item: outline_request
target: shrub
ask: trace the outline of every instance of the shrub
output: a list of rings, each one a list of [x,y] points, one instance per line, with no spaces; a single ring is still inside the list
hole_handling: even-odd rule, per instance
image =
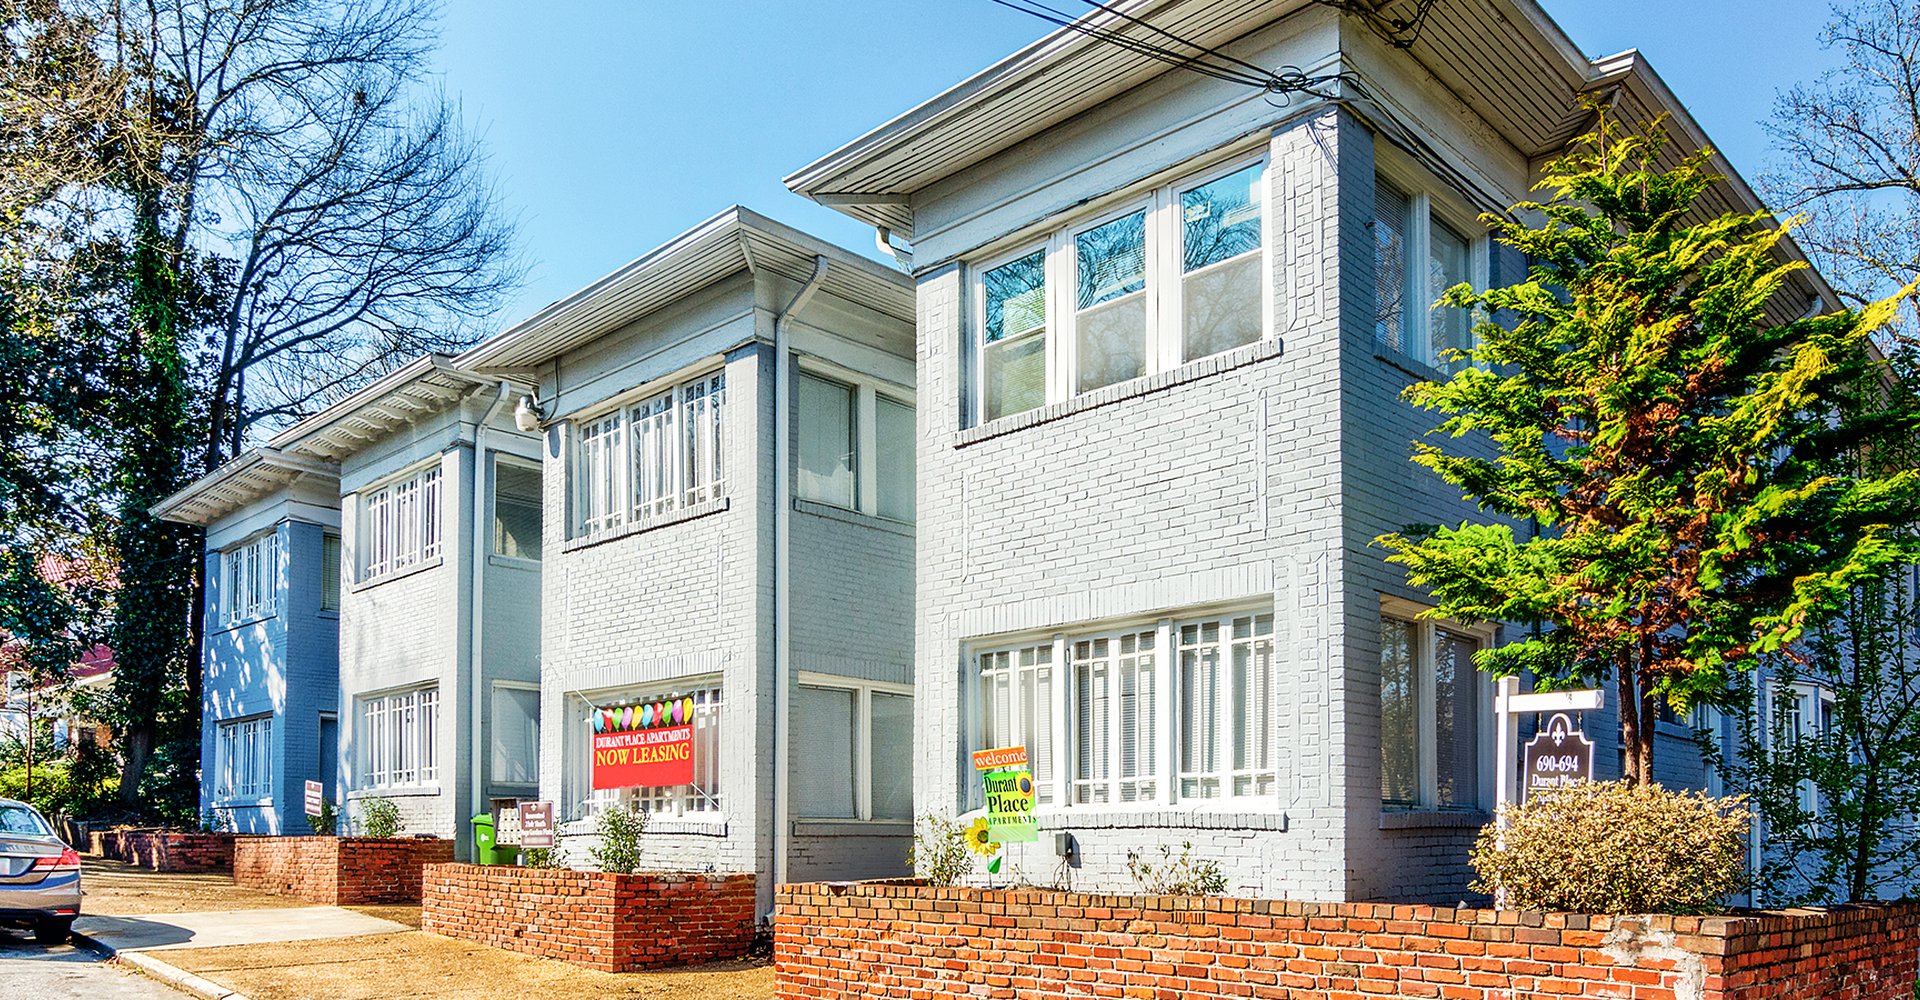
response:
[[[1605,781],[1532,794],[1524,805],[1507,807],[1508,826],[1503,838],[1494,824],[1482,831],[1470,857],[1479,877],[1474,889],[1501,897],[1505,906],[1518,909],[1618,914],[1631,913],[1695,914],[1713,911],[1743,883],[1745,842],[1750,818],[1744,799],[1671,791],[1657,786]]]
[[[382,797],[365,799],[361,805],[361,825],[364,836],[375,838],[391,838],[398,834],[402,825],[399,807],[390,799]]]
[[[1177,859],[1169,846],[1163,845],[1159,848],[1160,859],[1158,863],[1148,861],[1139,850],[1128,853],[1128,871],[1142,892],[1153,895],[1187,895],[1191,896],[1218,895],[1225,893],[1228,886],[1227,880],[1218,863],[1209,859],[1197,859],[1192,856],[1192,843],[1185,842]]]
[[[560,869],[566,867],[562,860],[561,851],[557,848],[528,848],[521,851],[523,867],[534,869]]]
[[[648,822],[649,814],[630,803],[610,807],[600,812],[596,820],[597,844],[589,851],[589,859],[595,867],[605,872],[627,874],[638,870],[642,851],[640,841]]]
[[[306,820],[313,834],[330,836],[336,834],[337,818],[337,811],[334,803],[330,801],[323,801],[318,815],[306,815]]]
[[[968,828],[952,819],[928,813],[918,821],[908,853],[909,866],[916,876],[937,887],[956,886],[974,871],[976,851],[969,847],[967,838]]]

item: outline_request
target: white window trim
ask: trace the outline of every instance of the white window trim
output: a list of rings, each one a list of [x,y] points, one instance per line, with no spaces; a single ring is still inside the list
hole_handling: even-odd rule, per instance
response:
[[[727,375],[725,362],[707,361],[616,396],[567,418],[573,429],[567,454],[568,539],[602,535],[632,524],[647,524],[728,495],[727,443],[732,401],[723,396],[722,440],[715,445],[714,478],[709,483],[691,483],[686,450],[688,430],[686,419],[690,389]],[[639,514],[635,478],[634,409],[665,396],[669,397],[675,453],[670,503],[660,510]],[[613,420],[613,432],[620,436],[613,455],[611,508],[593,523],[586,523],[587,497],[597,484],[586,479],[583,432],[588,426]],[[689,498],[695,490],[705,493],[698,501]],[[722,392],[731,395],[731,388],[723,385]]]
[[[1438,368],[1432,353],[1433,304],[1424,288],[1431,245],[1433,220],[1437,217],[1449,228],[1466,239],[1468,246],[1468,281],[1476,290],[1485,291],[1491,286],[1491,237],[1459,199],[1451,194],[1422,169],[1388,151],[1376,150],[1375,172],[1407,195],[1410,208],[1404,251],[1410,258],[1403,267],[1402,322],[1403,345],[1397,350],[1376,341],[1375,349],[1392,351],[1427,368]],[[1477,336],[1471,336],[1474,346],[1478,345]],[[1369,227],[1373,214],[1369,209]]]
[[[1269,745],[1269,760],[1275,762],[1274,792],[1235,795],[1233,785],[1231,719],[1223,713],[1213,734],[1220,763],[1221,793],[1216,796],[1182,797],[1179,788],[1179,748],[1183,721],[1179,701],[1179,630],[1184,625],[1218,621],[1226,631],[1234,618],[1274,614],[1271,604],[1257,603],[1183,610],[1176,615],[1086,625],[1069,632],[1014,633],[975,640],[966,644],[964,731],[969,742],[976,740],[985,704],[980,678],[980,661],[983,656],[1038,646],[1052,646],[1050,724],[1053,735],[1052,802],[1035,805],[1039,815],[1149,812],[1177,804],[1194,812],[1281,812],[1281,788],[1278,776],[1279,746]],[[1073,803],[1072,644],[1082,639],[1109,638],[1140,632],[1156,632],[1155,686],[1156,720],[1153,799],[1125,802],[1110,794],[1108,802]],[[1231,662],[1222,662],[1220,705],[1232,705]],[[1012,720],[1016,745],[1027,745],[1027,734],[1017,732],[1020,715],[1016,707]],[[1118,788],[1117,754],[1110,763],[1110,782]],[[1110,741],[1117,744],[1118,726],[1110,724]],[[971,797],[971,787],[961,788],[962,805]],[[1266,739],[1276,739],[1271,716]],[[1279,687],[1270,681],[1269,689],[1277,698]],[[969,773],[962,778],[977,783],[977,777]],[[1278,650],[1269,669],[1277,669]],[[1278,643],[1278,618],[1272,642]],[[1110,695],[1117,704],[1117,684]],[[1017,680],[1019,666],[1010,664]]]
[[[220,721],[216,727],[215,800],[222,803],[253,802],[271,798],[273,782],[272,714]],[[244,749],[250,731],[265,744],[265,774],[253,773],[255,757],[237,752]],[[243,772],[252,780],[244,783],[239,779]]]
[[[1773,741],[1784,720],[1785,707],[1780,699],[1806,699],[1800,713],[1798,729],[1788,737],[1793,740],[1816,739],[1826,736],[1825,711],[1837,702],[1837,696],[1828,686],[1817,681],[1795,681],[1790,683],[1774,680],[1768,683],[1768,723],[1763,732],[1763,739]],[[1811,822],[1820,823],[1824,812],[1818,788],[1811,779],[1804,779],[1799,786],[1802,804],[1807,808]]]
[[[912,389],[895,385],[812,356],[795,354],[795,377],[805,375],[844,385],[854,393],[853,434],[855,475],[854,507],[848,508],[832,501],[800,496],[797,483],[797,461],[795,465],[795,497],[805,502],[852,510],[863,515],[897,521],[879,512],[880,475],[878,433],[878,405],[882,399],[905,408],[915,415],[917,429],[917,410]],[[789,446],[797,449],[803,416],[793,423],[794,440]]]
[[[568,715],[563,724],[563,739],[578,741],[578,748],[565,751],[562,768],[571,774],[563,784],[572,821],[590,819],[611,804],[622,801],[640,801],[640,797],[622,794],[637,791],[630,788],[596,790],[592,788],[591,759],[591,729],[585,714],[595,710],[645,702],[666,697],[687,697],[701,691],[718,692],[717,707],[710,710],[716,724],[715,752],[724,756],[728,700],[724,675],[715,673],[586,692],[572,692],[563,711]],[[723,826],[728,822],[728,789],[724,758],[714,763],[713,773],[719,793],[693,785],[671,786],[671,810],[648,810],[651,820]],[[711,808],[696,811],[688,806],[699,798],[706,798]],[[700,767],[696,745],[696,779]],[[752,794],[750,790],[730,794]]]
[[[911,818],[874,818],[873,813],[871,780],[872,772],[872,695],[876,693],[913,697],[915,688],[911,685],[861,679],[801,670],[795,675],[798,686],[855,692],[856,696],[854,716],[854,759],[855,817],[850,820],[844,817],[811,817],[796,813],[796,818],[804,822],[832,823],[859,822],[899,823],[912,822]]]
[[[535,682],[495,680],[490,683],[488,714],[489,738],[496,747],[498,743],[498,735],[492,731],[495,713],[492,700],[493,695],[503,690],[529,692],[539,696],[542,690],[541,685]],[[530,782],[511,782],[503,780],[493,773],[491,752],[494,747],[489,747],[489,784],[516,787],[537,786],[539,779],[541,748],[537,738],[533,749],[535,754],[534,765],[535,779]],[[535,725],[537,730],[542,720],[543,711],[536,700]]]
[[[229,627],[274,617],[277,613],[280,549],[277,526],[220,552],[222,590],[222,621]],[[260,601],[243,603],[243,590],[258,594]]]
[[[509,452],[491,450],[492,462],[488,463],[489,497],[489,512],[493,523],[489,525],[489,535],[487,551],[489,558],[533,566],[539,565],[541,560],[537,558],[504,555],[497,551],[499,541],[498,536],[499,506],[498,471],[502,464],[512,466],[534,474],[541,482],[541,497],[538,505],[542,519],[542,553],[545,545],[544,537],[546,510],[545,501],[544,464],[540,461]]]
[[[449,490],[440,454],[359,489],[358,493],[359,537],[359,583],[400,575],[434,564],[444,552]],[[394,520],[390,537],[382,538],[377,508],[393,504],[392,492],[411,485],[417,489],[413,502],[415,513],[405,526]],[[428,502],[430,492],[434,503]]]
[[[1416,721],[1418,725],[1416,756],[1420,772],[1417,776],[1419,801],[1415,804],[1382,802],[1383,813],[1489,812],[1496,780],[1493,760],[1495,688],[1493,678],[1475,668],[1478,698],[1477,730],[1479,802],[1471,805],[1440,805],[1439,795],[1436,669],[1433,657],[1435,631],[1442,629],[1475,638],[1483,649],[1492,645],[1496,637],[1495,627],[1487,624],[1470,626],[1449,620],[1436,620],[1420,617],[1429,609],[1408,600],[1382,595],[1380,617],[1407,621],[1415,630]]]
[[[1017,412],[988,417],[986,385],[986,299],[983,276],[996,268],[1039,251],[1044,253],[1045,309],[1045,405],[1057,404],[1084,394],[1078,391],[1076,235],[1145,208],[1146,216],[1146,331],[1144,379],[1207,359],[1182,360],[1184,274],[1180,252],[1179,196],[1188,191],[1257,164],[1263,167],[1261,282],[1262,335],[1255,343],[1271,342],[1276,336],[1274,279],[1276,227],[1275,183],[1270,152],[1264,146],[1256,152],[1235,154],[1198,170],[1185,170],[1174,178],[1134,186],[1091,213],[1081,213],[1050,222],[1045,236],[1023,240],[1015,249],[985,257],[968,265],[971,330],[969,357],[972,393],[967,409],[973,426],[1016,416]]]
[[[433,790],[439,787],[439,745],[441,738],[439,684],[429,683],[366,693],[355,698],[353,739],[359,748],[355,755],[356,792],[391,790]],[[411,699],[415,714],[413,777],[398,781],[392,776],[400,761],[387,759],[384,768],[376,768],[376,753],[392,753],[392,715],[398,699]],[[376,703],[382,704],[382,724],[378,733],[373,733],[367,710]],[[432,694],[431,717],[420,703],[420,695]]]
[[[340,532],[329,530],[323,532],[322,539],[321,570],[323,578],[321,582],[320,611],[326,614],[337,615],[341,609],[346,588],[343,576],[344,572],[345,546]],[[327,561],[326,550],[329,545],[333,547],[335,564],[331,578],[327,578]],[[332,590],[331,604],[328,599],[329,584]]]

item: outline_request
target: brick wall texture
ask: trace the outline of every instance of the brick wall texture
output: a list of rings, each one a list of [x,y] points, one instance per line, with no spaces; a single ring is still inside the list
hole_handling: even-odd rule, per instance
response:
[[[232,857],[235,884],[319,904],[344,905],[411,903],[421,900],[422,867],[454,859],[452,841],[427,838],[285,837],[242,837],[237,839]]]
[[[608,972],[618,972],[708,962],[742,956],[750,948],[755,930],[756,879],[752,874],[633,874],[440,863],[426,868],[422,904],[422,930]]]
[[[203,873],[228,872],[233,868],[234,835],[221,833],[173,832],[153,830],[112,830],[91,832],[90,837],[90,852],[99,856],[159,872],[176,873]]]
[[[1784,997],[1902,1000],[1912,996],[1920,966],[1920,904],[1714,917],[1611,917],[1348,903],[1307,903],[1256,899],[1117,896],[864,883],[783,886],[775,919],[777,995],[782,998],[1079,997],[1286,998],[1429,997],[1486,1000],[1557,996],[1611,997],[1626,1000],[1755,1000]]]

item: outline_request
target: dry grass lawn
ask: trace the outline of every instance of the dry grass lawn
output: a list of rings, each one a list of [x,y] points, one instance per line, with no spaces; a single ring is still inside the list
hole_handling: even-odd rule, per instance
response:
[[[230,876],[219,874],[162,874],[117,862],[87,856],[83,861],[82,883],[85,894],[81,910],[88,915],[131,916],[160,913],[285,908],[310,905],[299,900],[238,887]]]
[[[774,996],[773,968],[762,959],[648,973],[610,974],[415,931],[384,935],[303,942],[166,951],[165,961],[257,1000],[384,1000],[431,997],[452,1000],[571,1000],[606,997],[635,997],[669,1000],[769,1000]]]

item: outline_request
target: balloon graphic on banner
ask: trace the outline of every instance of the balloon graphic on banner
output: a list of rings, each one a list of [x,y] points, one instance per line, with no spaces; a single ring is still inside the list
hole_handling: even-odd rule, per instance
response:
[[[592,727],[595,732],[602,732],[604,729],[604,721],[600,712],[595,712],[592,718]]]

